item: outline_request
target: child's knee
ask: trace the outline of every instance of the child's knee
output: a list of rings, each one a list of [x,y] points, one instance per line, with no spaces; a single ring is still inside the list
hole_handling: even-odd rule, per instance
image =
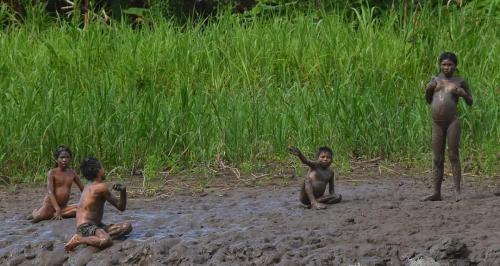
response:
[[[54,214],[55,213],[42,209],[38,210],[34,210],[32,213],[32,220],[35,222],[41,221],[43,220],[47,220],[53,218]]]
[[[105,237],[101,237],[99,243],[99,248],[106,248],[112,245],[112,240],[110,236],[103,236]]]
[[[123,231],[124,236],[125,235],[130,233],[133,229],[131,223],[127,222],[125,222],[122,227]]]
[[[440,166],[444,165],[444,158],[442,157],[435,157],[433,161],[435,166]]]
[[[454,164],[459,163],[459,157],[458,153],[454,152],[450,152],[449,155],[449,159],[452,164]]]

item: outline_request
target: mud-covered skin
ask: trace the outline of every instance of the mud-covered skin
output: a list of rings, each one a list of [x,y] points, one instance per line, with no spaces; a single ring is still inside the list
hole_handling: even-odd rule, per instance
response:
[[[440,64],[441,72],[437,77],[433,77],[426,87],[425,99],[431,106],[432,120],[432,146],[434,158],[433,164],[434,170],[434,190],[433,194],[422,200],[437,201],[442,200],[441,193],[441,187],[444,171],[444,156],[447,139],[448,143],[448,157],[452,166],[453,178],[455,186],[456,200],[460,200],[461,186],[460,188],[461,176],[461,169],[459,157],[460,127],[457,112],[457,104],[460,97],[464,99],[467,105],[471,106],[474,102],[467,83],[463,78],[453,76],[456,66],[450,59],[444,59]]]
[[[76,216],[76,227],[86,224],[101,225],[104,211],[104,205],[106,201],[120,211],[126,210],[127,199],[126,188],[123,184],[117,184],[113,185],[113,189],[120,192],[120,198],[118,199],[111,193],[104,182],[105,173],[102,167],[97,176],[93,182],[85,187],[80,200]],[[125,222],[124,223],[114,224],[104,228],[100,228],[96,230],[94,235],[85,237],[77,233],[71,238],[65,246],[65,250],[70,251],[74,250],[78,245],[85,244],[103,249],[112,245],[112,239],[130,233],[132,229],[131,223]]]
[[[299,199],[305,205],[317,209],[322,209],[326,208],[326,204],[333,204],[341,201],[341,195],[336,195],[334,191],[334,173],[330,166],[332,162],[332,155],[327,152],[321,152],[318,157],[318,161],[311,161],[306,158],[297,147],[290,147],[289,152],[299,158],[303,163],[309,167],[309,169],[306,178],[302,184]],[[327,184],[329,187],[329,195],[324,195]]]
[[[47,174],[47,195],[44,200],[41,208],[32,212],[31,218],[34,223],[44,220],[53,219],[59,220],[63,218],[68,218],[75,217],[77,206],[76,204],[68,205],[68,202],[70,197],[72,184],[75,183],[82,192],[83,190],[83,184],[74,170],[68,168],[71,158],[68,152],[65,151],[60,153],[57,159],[57,168],[51,169]]]
[[[452,77],[448,78],[442,73],[436,77],[433,77],[426,88],[426,100],[431,106],[432,119],[435,121],[446,121],[450,122],[457,118],[457,105],[459,97],[463,97],[466,103],[470,106],[472,105],[473,101],[467,82],[461,77]]]

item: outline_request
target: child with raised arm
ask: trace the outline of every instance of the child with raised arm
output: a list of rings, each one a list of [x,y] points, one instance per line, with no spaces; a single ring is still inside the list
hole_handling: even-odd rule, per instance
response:
[[[56,168],[49,170],[47,174],[47,195],[44,200],[41,208],[32,212],[31,218],[33,223],[50,219],[60,220],[63,218],[68,218],[75,217],[76,214],[77,204],[67,205],[70,198],[71,188],[74,181],[82,192],[84,186],[74,170],[69,167],[72,157],[72,151],[67,147],[62,145],[58,146],[54,154],[56,161]]]
[[[127,202],[126,186],[119,184],[113,185],[113,189],[120,192],[120,197],[118,200],[110,191],[105,182],[105,172],[99,161],[95,158],[91,157],[87,157],[82,162],[80,168],[82,173],[91,183],[86,186],[82,194],[76,216],[76,222],[77,228],[76,233],[65,246],[65,251],[73,251],[78,245],[85,244],[97,247],[103,249],[112,245],[112,239],[128,234],[132,231],[132,227],[130,223],[126,222],[118,224],[106,225],[102,223],[105,202],[108,202],[119,210],[124,212]]]
[[[327,204],[332,204],[340,202],[342,198],[341,195],[336,195],[334,191],[334,173],[330,166],[332,162],[332,156],[333,154],[331,149],[327,147],[320,147],[317,153],[317,161],[310,161],[304,156],[298,148],[294,147],[290,147],[289,152],[299,158],[303,163],[309,167],[309,169],[305,180],[302,184],[300,194],[300,201],[305,205],[317,209],[325,209]],[[329,187],[329,195],[324,195],[327,183]]]
[[[425,99],[431,105],[432,119],[432,147],[434,155],[433,165],[434,167],[434,190],[433,194],[424,198],[425,201],[441,201],[441,185],[443,180],[444,170],[444,157],[446,141],[448,141],[448,156],[451,163],[456,194],[456,201],[460,199],[461,168],[459,158],[460,127],[457,109],[457,104],[460,97],[464,99],[466,104],[470,106],[474,103],[468,84],[464,78],[455,76],[455,72],[458,61],[457,57],[454,53],[448,52],[444,52],[439,56],[440,75],[432,77],[425,89]]]

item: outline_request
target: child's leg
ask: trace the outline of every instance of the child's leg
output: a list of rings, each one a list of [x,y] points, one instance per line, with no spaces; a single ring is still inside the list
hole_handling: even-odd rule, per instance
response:
[[[302,184],[301,188],[300,193],[299,199],[301,203],[305,205],[310,207],[311,203],[306,193],[305,188],[305,180]]]
[[[68,205],[61,209],[62,216],[64,218],[71,218],[76,217],[76,213],[78,206],[77,204],[71,204],[73,205]]]
[[[123,223],[117,224],[113,224],[106,228],[107,233],[111,236],[112,239],[115,239],[128,234],[132,231],[132,227],[130,223],[129,222],[125,222]]]
[[[444,168],[444,158],[446,131],[446,125],[442,122],[432,121],[432,146],[434,157],[433,162],[434,172],[433,183],[434,189],[434,193],[430,196],[423,199],[429,201],[437,201],[441,200],[441,185],[443,180]]]
[[[455,119],[450,125],[447,130],[448,146],[448,154],[450,162],[452,166],[452,170],[454,178],[454,182],[457,198],[461,191],[460,183],[461,181],[461,169],[459,155],[460,130],[460,125],[458,119]]]
[[[109,234],[103,229],[97,229],[94,236],[89,236],[85,237],[80,235],[81,234],[75,234],[70,240],[64,247],[66,251],[71,251],[75,249],[78,245],[85,244],[103,249],[108,247],[112,245],[112,240]]]
[[[44,201],[43,205],[40,209],[32,211],[32,216],[31,218],[33,223],[35,223],[39,222],[43,220],[48,220],[53,218],[55,211],[51,204],[46,201]]]
[[[342,196],[340,195],[332,194],[334,195],[326,195],[321,197],[317,199],[318,202],[328,204],[333,204],[338,203],[342,200]]]

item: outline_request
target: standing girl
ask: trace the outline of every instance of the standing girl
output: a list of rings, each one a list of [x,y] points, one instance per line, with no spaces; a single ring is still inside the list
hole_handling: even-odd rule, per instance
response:
[[[432,146],[434,157],[434,193],[423,200],[436,201],[442,200],[441,195],[441,185],[443,180],[444,168],[444,157],[446,141],[448,141],[448,157],[451,163],[456,193],[456,201],[460,199],[461,168],[459,158],[460,126],[457,111],[457,104],[460,97],[464,99],[467,105],[471,106],[474,102],[467,83],[464,78],[455,76],[456,67],[458,63],[457,56],[453,53],[449,52],[445,52],[440,55],[439,60],[440,72],[438,76],[434,76],[425,88],[425,97],[427,102],[431,105],[432,119]]]

